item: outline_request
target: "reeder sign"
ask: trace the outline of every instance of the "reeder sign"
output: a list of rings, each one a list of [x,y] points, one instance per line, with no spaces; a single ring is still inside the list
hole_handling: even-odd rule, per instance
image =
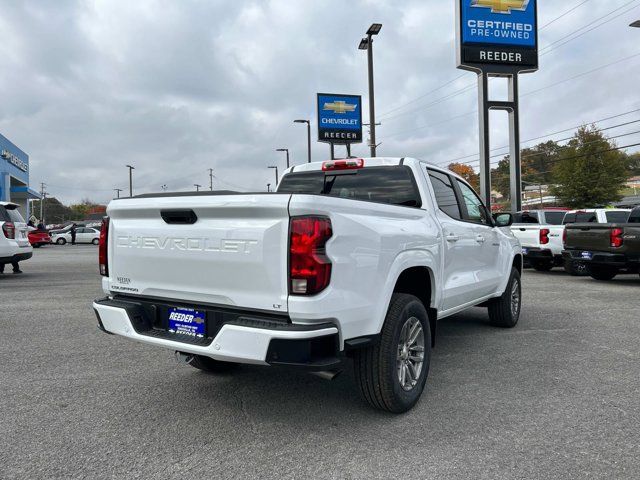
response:
[[[535,71],[538,67],[537,0],[457,0],[458,10],[458,67],[474,70],[479,70],[486,66],[504,66],[520,71]]]
[[[363,138],[362,131],[362,107],[361,96],[336,94],[327,94],[319,93],[317,96],[318,120],[318,141],[321,142],[337,144],[344,144],[361,143]]]

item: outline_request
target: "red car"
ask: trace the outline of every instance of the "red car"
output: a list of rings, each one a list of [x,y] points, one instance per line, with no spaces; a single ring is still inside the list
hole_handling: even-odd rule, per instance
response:
[[[38,248],[44,245],[51,244],[51,237],[47,231],[38,230],[28,231],[28,238],[30,243],[34,248]]]

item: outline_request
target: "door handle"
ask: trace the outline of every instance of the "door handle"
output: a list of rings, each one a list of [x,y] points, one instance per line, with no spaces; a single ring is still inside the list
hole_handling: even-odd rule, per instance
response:
[[[458,241],[460,237],[458,235],[452,234],[448,234],[446,238],[447,242],[456,242]]]
[[[476,241],[481,244],[485,242],[485,237],[481,235],[477,235],[476,237]]]

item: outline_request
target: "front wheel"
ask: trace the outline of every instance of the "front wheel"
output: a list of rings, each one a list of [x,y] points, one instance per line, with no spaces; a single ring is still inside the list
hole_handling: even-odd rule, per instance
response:
[[[99,244],[99,240],[100,239],[96,238],[92,240],[92,244],[94,245],[98,245]]]
[[[65,245],[67,243],[65,239],[63,238],[58,238],[60,239],[56,240],[56,244],[59,245]]]
[[[611,280],[616,277],[619,272],[616,268],[609,267],[605,266],[596,266],[592,265],[589,269],[589,274],[593,279],[603,281],[607,281]]]
[[[521,286],[521,277],[519,271],[513,267],[510,276],[509,281],[505,290],[501,297],[491,300],[488,306],[488,312],[491,323],[495,326],[505,328],[512,328],[516,326],[518,322],[521,310],[521,301],[522,297]]]
[[[413,295],[394,293],[381,332],[379,344],[356,351],[354,358],[355,377],[363,397],[372,407],[395,413],[402,413],[411,409],[418,401],[425,387],[430,364],[431,348],[431,331],[427,312],[421,301]]]

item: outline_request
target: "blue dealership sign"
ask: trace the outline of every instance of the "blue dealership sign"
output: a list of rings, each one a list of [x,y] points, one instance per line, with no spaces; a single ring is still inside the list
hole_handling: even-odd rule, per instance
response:
[[[331,94],[317,93],[318,122],[318,140],[322,142],[338,144],[362,143],[362,137],[362,105],[361,96],[355,95]]]
[[[458,0],[459,42],[459,66],[477,68],[483,65],[502,65],[531,71],[538,68],[537,0]]]

